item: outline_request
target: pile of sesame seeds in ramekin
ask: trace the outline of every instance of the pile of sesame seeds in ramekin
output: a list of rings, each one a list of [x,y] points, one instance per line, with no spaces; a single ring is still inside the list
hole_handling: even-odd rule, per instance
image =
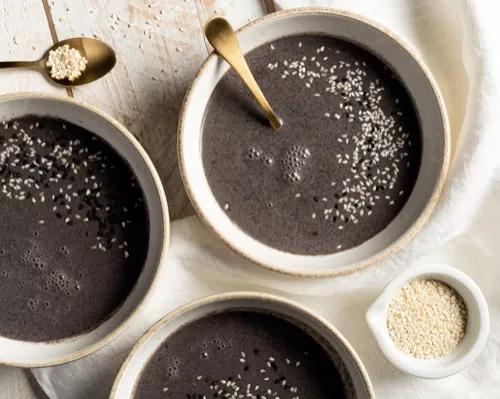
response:
[[[380,348],[389,361],[405,373],[419,377],[432,379],[448,377],[459,372],[471,364],[480,354],[485,345],[489,332],[490,319],[487,303],[480,289],[470,277],[454,267],[435,264],[416,266],[395,277],[386,287],[366,313],[366,320]]]
[[[467,309],[463,299],[453,288],[437,280],[423,279],[418,279],[408,283],[399,290],[390,303],[386,318],[390,337],[400,351],[416,358],[428,359],[442,357],[453,351],[464,337],[467,323]]]

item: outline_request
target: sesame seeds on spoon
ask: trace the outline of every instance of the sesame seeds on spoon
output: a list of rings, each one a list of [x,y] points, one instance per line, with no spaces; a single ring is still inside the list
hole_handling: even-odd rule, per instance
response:
[[[116,63],[116,55],[114,50],[107,44],[99,40],[91,38],[79,37],[64,40],[55,44],[47,51],[42,59],[35,61],[8,61],[0,62],[0,69],[19,68],[27,68],[39,70],[52,82],[56,84],[69,87],[87,84],[101,78],[111,71]]]

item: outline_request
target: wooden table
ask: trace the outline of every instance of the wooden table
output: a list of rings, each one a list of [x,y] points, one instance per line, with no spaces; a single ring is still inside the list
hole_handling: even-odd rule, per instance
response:
[[[67,90],[53,86],[39,73],[26,70],[0,71],[0,94],[13,92],[42,91],[66,95],[85,101],[108,113],[122,123],[135,135],[151,156],[165,187],[172,219],[177,219],[193,213],[182,185],[177,162],[176,137],[178,115],[185,91],[195,73],[211,49],[201,31],[206,20],[216,14],[225,15],[236,28],[273,11],[272,0],[48,0],[2,0],[0,7],[0,60],[31,60],[40,58],[53,43],[71,37],[96,37],[108,43],[118,52],[118,63],[110,75],[88,86]],[[28,371],[0,366],[0,398],[41,398],[45,397]]]

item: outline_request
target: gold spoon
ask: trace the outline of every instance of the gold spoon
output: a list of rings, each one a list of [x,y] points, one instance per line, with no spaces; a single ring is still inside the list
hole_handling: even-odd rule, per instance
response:
[[[38,70],[54,83],[64,86],[77,86],[93,82],[110,72],[116,63],[116,53],[109,45],[99,40],[91,38],[72,38],[61,41],[55,44],[46,52],[41,60],[35,61],[18,61],[0,62],[0,69],[17,68],[30,68]],[[81,55],[87,59],[86,69],[82,72],[81,76],[72,81],[66,79],[58,80],[50,76],[50,67],[47,67],[47,62],[50,50],[54,50],[64,45],[66,45],[79,51]]]
[[[279,117],[275,114],[255,80],[246,62],[233,29],[229,22],[225,18],[220,16],[216,16],[207,21],[204,29],[206,38],[220,56],[226,60],[240,77],[249,89],[265,113],[274,129],[277,130],[282,126],[282,122]]]

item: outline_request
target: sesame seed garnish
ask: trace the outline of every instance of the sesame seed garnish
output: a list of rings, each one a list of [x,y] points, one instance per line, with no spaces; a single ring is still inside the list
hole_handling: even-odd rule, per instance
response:
[[[321,142],[309,139],[306,134],[300,133],[296,143],[285,141],[287,147],[266,148],[267,142],[254,144],[264,147],[258,149],[278,157],[274,171],[292,183],[304,181],[300,188],[291,186],[284,201],[275,201],[272,194],[260,204],[265,208],[272,199],[274,204],[273,212],[287,206],[291,209],[301,209],[309,224],[304,226],[312,237],[317,237],[313,251],[319,250],[330,233],[335,239],[329,244],[331,249],[346,250],[353,245],[345,239],[363,239],[359,233],[366,227],[369,231],[375,223],[383,223],[384,216],[380,212],[394,213],[403,205],[407,195],[398,200],[398,193],[407,192],[407,175],[404,166],[414,155],[409,147],[409,137],[414,131],[410,123],[412,119],[400,118],[398,113],[406,113],[407,108],[397,105],[392,85],[399,90],[396,82],[392,83],[386,78],[376,79],[378,71],[370,65],[366,66],[356,52],[340,52],[326,41],[310,46],[309,39],[304,39],[304,46],[295,38],[287,39],[293,47],[286,52],[270,51],[275,47],[281,49],[281,42],[267,45],[263,48],[267,57],[266,62],[261,64],[264,76],[277,77],[285,90],[294,90],[306,99],[304,104],[315,104],[313,108],[305,110],[326,130],[318,133],[325,134],[325,141]],[[291,146],[308,146],[313,154],[305,167],[299,171],[303,159],[299,156],[285,157]],[[322,145],[327,139],[330,143],[331,158],[324,163],[334,162],[331,169],[323,169],[322,158],[325,153]],[[268,211],[269,217],[275,220],[276,214]],[[314,173],[314,167],[321,168],[321,173]],[[225,193],[219,203],[223,204]],[[263,232],[262,237],[268,239]]]

